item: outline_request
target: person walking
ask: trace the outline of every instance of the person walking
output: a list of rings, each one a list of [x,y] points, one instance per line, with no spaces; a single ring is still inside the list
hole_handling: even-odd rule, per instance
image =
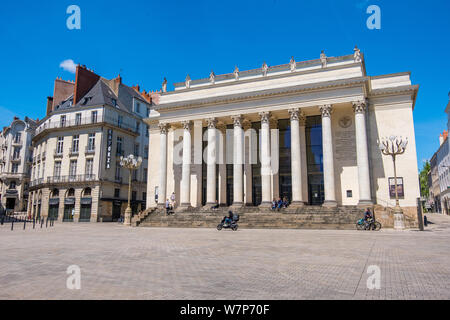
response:
[[[171,203],[173,208],[175,208],[176,201],[176,197],[175,192],[173,192],[170,197]]]

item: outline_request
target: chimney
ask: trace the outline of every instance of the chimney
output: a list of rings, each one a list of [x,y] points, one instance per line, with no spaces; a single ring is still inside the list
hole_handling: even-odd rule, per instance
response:
[[[49,96],[48,98],[47,96],[47,104],[46,111],[46,115],[49,115],[53,110],[53,97]]]
[[[55,79],[53,96],[52,108],[52,112],[58,104],[66,99],[72,94],[74,89],[74,85],[72,82],[63,80],[61,78],[57,78]]]
[[[74,98],[73,105],[77,104],[92,88],[96,84],[101,77],[89,70],[84,65],[82,66],[78,65],[76,69],[76,77],[73,91],[74,93]]]
[[[448,136],[448,131],[444,130],[444,131],[441,135],[440,133],[439,140],[440,146],[442,145],[447,138]]]

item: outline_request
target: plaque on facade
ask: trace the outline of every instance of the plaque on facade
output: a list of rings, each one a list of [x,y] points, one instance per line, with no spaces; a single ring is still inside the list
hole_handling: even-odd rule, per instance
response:
[[[355,160],[356,162],[356,145],[354,132],[351,130],[344,131],[335,131],[335,140],[336,160],[341,161],[349,162],[349,165],[352,165]]]
[[[393,177],[391,177],[388,179],[389,183],[389,191],[390,197],[391,199],[395,199],[395,178]],[[400,198],[404,197],[404,191],[403,178],[401,177],[397,177],[397,183],[398,193],[398,197]]]
[[[352,122],[352,121],[351,117],[347,116],[344,116],[339,119],[339,126],[342,128],[347,128],[351,126]]]

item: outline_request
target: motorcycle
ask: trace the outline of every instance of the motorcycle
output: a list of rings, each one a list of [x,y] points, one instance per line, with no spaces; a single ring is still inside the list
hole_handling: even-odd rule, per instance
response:
[[[239,217],[237,216],[233,216],[233,219],[226,218],[228,219],[223,219],[221,223],[217,226],[217,230],[219,231],[223,229],[230,229],[237,232],[238,226],[237,222],[239,221]]]
[[[379,231],[381,228],[381,223],[372,219],[366,222],[363,217],[356,223],[356,226],[357,230],[370,230]]]

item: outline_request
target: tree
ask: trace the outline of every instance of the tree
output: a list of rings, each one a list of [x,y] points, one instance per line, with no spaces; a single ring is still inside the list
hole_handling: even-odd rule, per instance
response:
[[[427,198],[428,198],[429,194],[428,179],[428,175],[430,171],[431,167],[429,162],[427,159],[424,164],[422,169],[419,174],[420,184],[420,188],[421,196]]]

